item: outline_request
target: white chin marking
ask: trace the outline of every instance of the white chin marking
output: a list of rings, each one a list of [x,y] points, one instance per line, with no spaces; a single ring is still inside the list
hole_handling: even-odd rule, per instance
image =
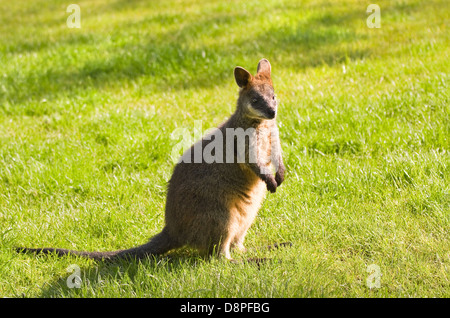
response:
[[[256,118],[266,118],[266,117],[263,113],[258,110],[254,108],[249,104],[247,104],[247,108],[249,112],[249,117]]]

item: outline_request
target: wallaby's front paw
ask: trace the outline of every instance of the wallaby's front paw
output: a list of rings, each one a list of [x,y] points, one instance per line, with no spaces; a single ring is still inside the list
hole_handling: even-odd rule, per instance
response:
[[[278,186],[280,186],[280,185],[284,180],[284,171],[283,173],[279,173],[277,170],[277,173],[275,175],[275,181],[276,181]]]
[[[266,181],[267,190],[271,192],[271,193],[275,193],[276,191],[276,189],[278,185],[275,179],[272,177],[273,178],[268,178]]]
[[[277,186],[280,186],[281,184],[284,180],[284,170],[278,170],[276,173],[275,178],[276,183],[277,181]]]

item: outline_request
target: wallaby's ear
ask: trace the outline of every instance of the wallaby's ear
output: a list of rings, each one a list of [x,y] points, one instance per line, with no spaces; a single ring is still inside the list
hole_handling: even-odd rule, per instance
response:
[[[247,86],[252,80],[253,77],[248,71],[241,67],[236,67],[234,70],[234,74],[237,85],[242,88]]]
[[[258,64],[257,69],[257,73],[266,73],[270,78],[271,70],[271,66],[270,62],[266,59],[261,59]]]

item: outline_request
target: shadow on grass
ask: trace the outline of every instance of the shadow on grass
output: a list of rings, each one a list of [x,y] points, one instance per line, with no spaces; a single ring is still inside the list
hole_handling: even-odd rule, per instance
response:
[[[154,15],[134,20],[132,12],[126,21],[112,22],[108,32],[102,31],[97,32],[70,29],[54,42],[43,36],[14,41],[14,48],[6,43],[9,53],[16,54],[33,52],[43,59],[55,59],[59,61],[43,71],[27,71],[15,70],[0,79],[4,94],[0,99],[0,106],[14,113],[14,106],[22,104],[73,96],[92,89],[101,89],[112,86],[117,89],[129,85],[143,87],[143,92],[162,91],[219,86],[232,80],[232,70],[237,65],[255,63],[264,56],[273,62],[274,67],[292,68],[296,71],[325,64],[332,65],[350,59],[361,59],[377,53],[376,40],[371,46],[366,42],[369,33],[363,32],[367,17],[366,4],[330,3],[325,5],[321,1],[308,4],[291,3],[273,6],[270,18],[288,18],[288,23],[276,23],[260,28],[253,26],[268,20],[268,9],[253,8],[249,12],[239,7],[226,8],[214,7],[209,11],[192,12],[167,4],[164,10]],[[108,23],[109,15],[148,6],[147,2],[118,0],[98,7],[90,15],[103,14],[104,23]],[[383,18],[390,19],[406,14],[411,15],[437,4],[429,3],[419,6],[415,3],[383,4]],[[61,17],[57,16],[49,20],[49,27],[55,27]],[[79,60],[77,48],[89,55]],[[216,38],[226,39],[214,44]]]
[[[160,277],[176,274],[183,270],[186,266],[193,267],[200,261],[206,260],[197,255],[187,257],[177,253],[172,253],[167,256],[161,256],[151,257],[139,261],[135,260],[122,260],[114,262],[110,262],[92,261],[92,265],[87,265],[79,267],[77,272],[71,267],[67,267],[67,274],[57,278],[43,287],[40,297],[46,298],[61,297],[108,297],[122,293],[124,297],[141,296],[140,294],[157,297],[161,294]],[[75,275],[81,278],[78,287],[76,285]]]
[[[252,60],[255,65],[260,58],[265,57],[274,60],[276,64],[299,69],[325,64],[338,63],[348,58],[357,60],[371,53],[368,48],[358,48],[352,44],[361,38],[351,27],[351,22],[364,16],[358,10],[341,12],[334,16],[330,12],[302,20],[299,10],[299,20],[291,26],[278,26],[260,31],[240,32],[235,38],[227,36],[227,30],[240,25],[244,26],[249,18],[248,14],[238,13],[216,13],[188,23],[179,24],[179,19],[171,14],[158,15],[142,21],[133,22],[127,21],[117,28],[117,34],[111,33],[111,37],[119,42],[111,41],[104,52],[97,50],[98,43],[107,40],[95,34],[86,34],[81,30],[52,43],[26,42],[17,44],[17,51],[32,51],[37,48],[44,54],[63,48],[61,53],[75,60],[67,63],[67,67],[51,67],[40,73],[29,72],[19,79],[12,74],[2,80],[6,88],[6,93],[3,98],[11,105],[62,97],[92,88],[102,89],[107,86],[119,87],[138,80],[138,84],[160,91],[193,88],[206,88],[232,81],[233,68],[246,60]],[[146,28],[153,23],[168,25],[167,32],[158,36],[147,35],[148,39],[136,41],[136,37],[125,43],[119,36],[125,29],[133,33]],[[79,46],[93,56],[76,66],[72,65],[77,59],[76,51]],[[216,44],[207,44],[199,38],[203,35],[209,38],[226,37],[226,43]],[[254,71],[253,65],[244,65]],[[117,10],[121,10],[120,4],[116,3]],[[257,14],[255,19],[262,19]]]
[[[77,259],[75,258],[66,275],[57,278],[43,287],[40,296],[45,298],[54,297],[108,297],[120,294],[124,297],[165,297],[166,293],[180,297],[187,293],[191,295],[199,290],[194,288],[189,293],[189,288],[186,289],[186,284],[189,284],[191,278],[198,277],[192,271],[202,272],[202,266],[206,264],[208,273],[217,265],[229,266],[231,270],[242,270],[243,266],[247,269],[261,270],[262,266],[270,266],[282,262],[276,258],[274,252],[292,247],[292,242],[283,242],[285,243],[273,244],[250,249],[244,254],[236,254],[235,261],[231,262],[224,258],[205,256],[196,251],[186,247],[170,252],[164,256],[154,256],[139,260],[118,260],[114,262],[88,261],[90,264],[78,267],[78,273],[71,266],[76,265]],[[74,286],[76,274],[80,278],[78,287]],[[247,257],[253,253],[254,257]],[[265,256],[260,257],[259,252]],[[83,260],[83,264],[87,263]]]

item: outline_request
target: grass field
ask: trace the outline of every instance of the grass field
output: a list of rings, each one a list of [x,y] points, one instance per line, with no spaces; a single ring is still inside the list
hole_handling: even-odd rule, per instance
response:
[[[367,27],[369,1],[269,1],[199,1],[80,0],[81,28],[68,28],[66,7],[73,2],[40,0],[23,2],[0,0],[0,253],[0,296],[7,297],[450,297],[450,204],[449,1],[376,1],[381,10],[381,28]],[[233,68],[239,64],[254,73],[260,57],[271,60],[274,85],[280,103],[278,118],[287,173],[285,182],[274,195],[269,193],[246,239],[247,255],[233,254],[234,258],[263,257],[272,259],[260,266],[251,263],[233,264],[221,259],[205,259],[187,247],[170,253],[170,257],[109,265],[75,257],[17,255],[14,246],[48,246],[84,250],[114,250],[142,244],[163,228],[166,185],[174,166],[171,153],[178,141],[170,136],[179,127],[193,132],[195,120],[201,120],[204,131],[221,123],[233,113],[238,90],[233,77]],[[80,267],[81,288],[69,288],[66,283],[71,263]],[[270,251],[253,249],[284,240],[293,242],[293,247]],[[367,271],[370,264],[378,265],[381,276]]]

